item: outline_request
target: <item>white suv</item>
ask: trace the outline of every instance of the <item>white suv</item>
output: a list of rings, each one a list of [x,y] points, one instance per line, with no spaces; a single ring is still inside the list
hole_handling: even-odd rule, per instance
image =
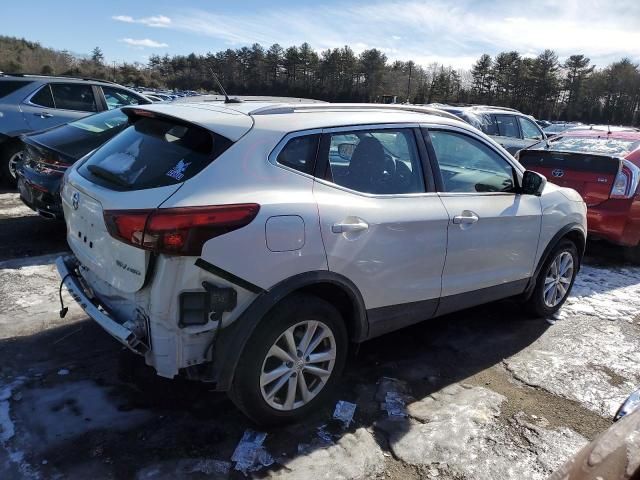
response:
[[[186,376],[213,382],[218,390],[229,391],[236,404],[254,421],[264,424],[300,418],[324,399],[344,368],[348,346],[426,319],[501,298],[517,296],[539,315],[551,315],[560,308],[569,293],[582,258],[586,235],[585,204],[575,191],[550,185],[538,174],[526,171],[505,150],[479,131],[446,113],[423,107],[340,104],[159,104],[125,109],[133,124],[66,172],[62,196],[72,255],[56,260],[64,283],[88,315],[118,340],[143,356],[162,377]]]

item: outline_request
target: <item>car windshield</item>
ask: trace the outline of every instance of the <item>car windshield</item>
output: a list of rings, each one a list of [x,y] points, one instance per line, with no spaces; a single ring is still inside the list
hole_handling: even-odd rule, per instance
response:
[[[592,138],[594,137],[563,136],[548,141],[550,149],[567,152],[599,154],[614,156],[624,156],[630,152],[640,147],[640,140],[621,139],[602,137]]]
[[[101,133],[114,128],[120,127],[127,123],[128,117],[120,109],[116,109],[93,115],[69,123],[68,126],[95,133]]]

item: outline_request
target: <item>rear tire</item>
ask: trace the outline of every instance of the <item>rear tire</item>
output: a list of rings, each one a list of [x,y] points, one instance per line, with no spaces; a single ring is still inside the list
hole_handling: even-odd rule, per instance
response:
[[[348,346],[348,337],[344,322],[339,312],[330,303],[311,295],[296,294],[277,305],[260,323],[245,346],[235,373],[232,388],[229,394],[235,405],[257,424],[264,426],[286,423],[300,420],[324,402],[331,393],[344,367]]]
[[[23,145],[19,142],[12,142],[0,149],[0,178],[5,185],[11,187],[15,187],[17,183],[16,170],[18,163],[22,161],[23,149]]]
[[[538,275],[533,293],[525,303],[527,310],[537,317],[548,318],[555,314],[563,305],[571,292],[580,263],[577,249],[574,243],[569,240],[562,240],[550,253]]]

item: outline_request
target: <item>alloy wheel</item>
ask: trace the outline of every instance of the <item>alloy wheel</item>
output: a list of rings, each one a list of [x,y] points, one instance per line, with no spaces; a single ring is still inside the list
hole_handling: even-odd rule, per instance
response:
[[[558,255],[550,265],[545,278],[543,292],[543,296],[545,305],[550,308],[554,308],[564,300],[567,294],[573,278],[574,268],[574,264],[573,257],[570,252],[564,251]]]
[[[284,411],[289,411],[302,407],[319,394],[331,376],[335,363],[337,351],[335,338],[330,328],[322,322],[311,320],[306,320],[293,325],[284,331],[268,351],[263,363],[260,378],[260,388],[262,396],[268,405],[277,410]]]
[[[19,164],[23,161],[24,155],[24,151],[18,151],[9,157],[8,166],[9,172],[13,179],[17,179],[17,168]]]

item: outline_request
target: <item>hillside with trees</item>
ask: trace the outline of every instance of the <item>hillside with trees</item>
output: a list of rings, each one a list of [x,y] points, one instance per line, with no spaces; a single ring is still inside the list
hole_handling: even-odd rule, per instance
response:
[[[575,120],[587,123],[640,124],[640,67],[626,58],[606,66],[595,66],[586,55],[576,54],[561,62],[555,52],[547,49],[534,58],[512,51],[499,53],[494,57],[483,54],[469,70],[458,70],[437,63],[422,66],[410,61],[391,61],[378,49],[369,49],[357,54],[349,46],[317,52],[307,43],[297,46],[284,47],[276,44],[266,48],[258,44],[199,55],[152,55],[146,65],[138,63],[106,64],[101,50],[97,46],[91,54],[81,58],[66,51],[56,51],[26,40],[0,36],[0,71],[87,76],[107,79],[130,85],[211,91],[216,89],[210,72],[215,71],[229,93],[238,94],[296,96],[343,102],[374,102],[397,96],[398,100],[416,103],[477,103],[512,107],[540,118]]]

